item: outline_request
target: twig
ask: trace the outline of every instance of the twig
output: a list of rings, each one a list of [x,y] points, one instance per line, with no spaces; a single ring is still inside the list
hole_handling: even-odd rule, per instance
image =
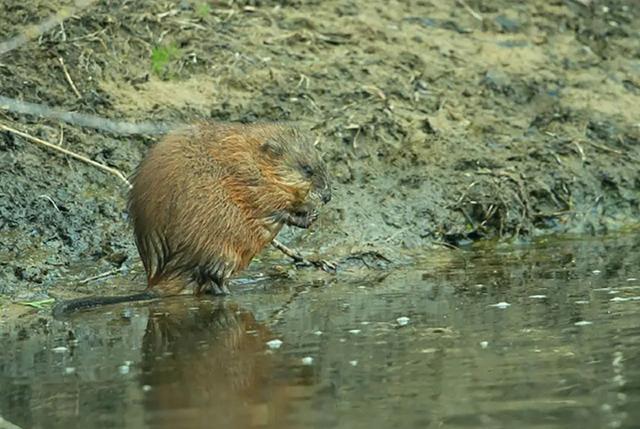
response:
[[[471,189],[472,188],[478,184],[478,183],[476,180],[469,185],[459,198],[454,205],[454,207],[456,207],[460,205],[464,199],[468,194]]]
[[[294,260],[294,262],[301,263],[314,266],[326,272],[331,273],[335,273],[337,267],[334,263],[324,260],[311,259],[307,259],[294,249],[292,249],[281,243],[275,239],[272,241],[272,245],[277,249]]]
[[[601,150],[613,153],[620,155],[622,155],[622,151],[621,151],[614,149],[601,145],[598,144],[588,140],[585,140],[584,142],[591,145],[596,148],[601,149]]]
[[[123,269],[121,266],[120,268],[114,269],[110,271],[101,273],[91,277],[89,277],[79,282],[79,284],[85,284],[90,282],[96,280],[114,275],[120,273]]]
[[[43,198],[48,200],[54,207],[56,210],[56,211],[60,212],[60,210],[55,202],[50,196],[43,194],[44,195],[40,195],[39,198]]]
[[[460,250],[460,248],[450,243],[449,243],[442,241],[433,241],[432,243],[436,245],[438,245],[454,250]]]
[[[33,142],[40,144],[46,147],[70,156],[116,176],[126,183],[126,184],[130,189],[132,186],[123,173],[116,169],[94,161],[82,155],[73,152],[51,143],[45,141],[2,124],[0,124],[0,129],[7,131],[11,133],[22,137]]]
[[[58,60],[62,68],[64,74],[67,81],[71,87],[77,98],[82,98],[82,97],[72,79],[69,73],[62,57],[58,57]]]
[[[458,3],[462,5],[474,18],[480,21],[483,21],[483,19],[482,15],[475,11],[463,0],[458,0]]]
[[[367,93],[378,96],[382,101],[386,101],[388,99],[387,98],[384,92],[379,88],[373,85],[363,85],[362,87]]]

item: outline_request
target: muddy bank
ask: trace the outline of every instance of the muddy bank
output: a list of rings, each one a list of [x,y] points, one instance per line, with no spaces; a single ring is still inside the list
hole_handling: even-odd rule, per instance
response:
[[[402,250],[421,249],[434,243],[456,244],[491,237],[523,237],[560,232],[599,233],[636,224],[640,208],[640,7],[634,1],[535,1],[517,6],[508,1],[480,2],[421,1],[363,2],[332,0],[322,1],[189,2],[161,3],[145,0],[116,8],[103,1],[93,3],[42,35],[0,57],[0,94],[9,97],[127,121],[188,122],[198,118],[245,121],[266,120],[297,121],[317,135],[335,179],[335,198],[312,231],[285,231],[283,238],[340,261],[351,254],[375,249],[393,260]],[[117,179],[84,164],[53,154],[4,132],[0,140],[0,294],[15,299],[46,297],[53,291],[64,294],[119,288],[112,282],[78,284],[80,280],[111,270],[140,271],[124,208],[125,189]],[[0,121],[130,174],[155,137],[120,136],[0,110]],[[6,40],[73,2],[5,1],[0,40]],[[143,280],[135,277],[127,287],[140,289]],[[276,253],[265,255],[285,263]]]

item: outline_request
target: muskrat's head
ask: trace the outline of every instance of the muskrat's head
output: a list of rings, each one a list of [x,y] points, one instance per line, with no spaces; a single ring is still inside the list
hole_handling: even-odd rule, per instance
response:
[[[277,166],[276,173],[284,187],[290,187],[292,191],[298,194],[297,203],[306,205],[317,206],[327,203],[331,200],[331,190],[330,181],[326,166],[321,157],[321,153],[307,134],[294,127],[283,126],[261,145],[261,149],[271,157],[277,159]]]

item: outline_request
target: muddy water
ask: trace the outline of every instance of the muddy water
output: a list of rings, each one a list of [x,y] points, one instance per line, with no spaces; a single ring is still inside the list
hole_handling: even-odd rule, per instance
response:
[[[421,428],[425,427],[488,428],[536,427],[631,428],[640,424],[640,252],[640,236],[540,243],[525,246],[489,247],[432,254],[420,264],[388,274],[344,272],[322,286],[263,281],[237,286],[233,298],[225,300],[184,298],[84,312],[64,322],[38,316],[1,324],[0,377],[0,416],[22,427],[218,427],[239,428],[260,427]]]

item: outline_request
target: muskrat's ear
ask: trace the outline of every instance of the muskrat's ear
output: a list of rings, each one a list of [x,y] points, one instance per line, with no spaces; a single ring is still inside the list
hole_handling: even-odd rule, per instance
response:
[[[268,139],[260,145],[260,148],[263,152],[268,153],[273,156],[279,157],[283,156],[285,152],[285,148],[281,142],[277,140],[272,139]]]

